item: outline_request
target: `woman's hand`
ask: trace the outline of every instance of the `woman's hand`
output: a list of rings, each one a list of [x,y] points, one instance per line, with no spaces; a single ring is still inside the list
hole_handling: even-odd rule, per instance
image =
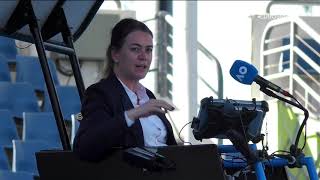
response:
[[[131,120],[135,120],[141,117],[145,117],[161,113],[165,114],[167,111],[167,110],[171,111],[175,108],[163,100],[151,99],[149,101],[133,109],[127,111],[127,115]]]

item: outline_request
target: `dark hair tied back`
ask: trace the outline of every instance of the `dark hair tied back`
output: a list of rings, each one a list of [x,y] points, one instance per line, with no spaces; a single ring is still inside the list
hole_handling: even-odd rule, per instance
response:
[[[125,18],[118,22],[113,28],[111,34],[111,40],[106,53],[106,63],[104,73],[104,77],[107,77],[112,70],[114,65],[114,62],[111,55],[111,51],[114,50],[118,50],[123,46],[125,39],[131,32],[138,31],[142,31],[148,33],[153,37],[153,33],[151,31],[144,23],[134,19],[130,18]]]

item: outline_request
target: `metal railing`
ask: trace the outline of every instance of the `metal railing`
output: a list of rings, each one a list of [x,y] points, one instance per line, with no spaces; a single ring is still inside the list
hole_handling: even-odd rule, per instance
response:
[[[199,50],[210,60],[216,63],[216,65],[217,71],[216,71],[218,79],[218,86],[217,90],[214,90],[211,85],[206,82],[201,76],[198,76],[198,78],[206,84],[208,88],[210,88],[216,94],[219,99],[223,99],[223,75],[221,65],[218,59],[203,45],[199,42],[198,43],[198,50]]]
[[[181,31],[186,31],[180,27],[174,25],[174,21],[172,16],[164,11],[160,11],[156,16],[156,18],[154,18],[158,20],[158,27],[157,31],[160,31],[159,35],[157,44],[160,44],[157,51],[158,65],[157,70],[158,68],[158,83],[160,84],[157,86],[162,88],[161,91],[168,91],[167,89],[163,89],[169,87],[164,81],[168,73],[168,65],[172,63],[170,59],[168,59],[168,55],[164,52],[168,47],[172,45],[172,41],[167,39],[166,35],[168,31],[172,31],[172,28]],[[217,79],[218,84],[217,89],[214,89],[212,85],[210,85],[206,79],[202,77],[198,74],[198,80],[204,83],[207,88],[211,90],[218,98],[223,98],[223,75],[221,65],[218,59],[202,44],[198,40],[198,45],[197,47],[200,52],[205,55],[206,58],[215,64]]]
[[[266,9],[266,13],[269,14],[270,14],[271,7],[275,5],[303,5],[307,6],[306,5],[310,6],[311,5],[315,5],[319,6],[320,4],[320,2],[318,1],[305,1],[307,0],[300,1],[294,0],[296,1],[284,0],[282,0],[277,1],[273,1],[269,2],[269,3]],[[287,7],[289,6],[284,6]]]
[[[307,42],[304,37],[320,45],[320,35],[302,19],[298,17],[285,17],[268,22],[263,32],[260,50],[260,71],[263,76],[272,81],[279,81],[281,78],[288,79],[289,82],[286,88],[290,93],[299,98],[313,115],[315,117],[320,114],[320,63],[315,61],[320,60],[320,55],[318,51]],[[276,28],[280,28],[285,26],[289,26],[289,30],[288,34],[276,37],[272,37],[272,30],[276,31]],[[299,44],[304,46],[308,51],[314,53],[313,57],[310,57],[309,53],[304,52],[304,50],[300,48]],[[285,62],[283,57],[285,53],[289,54],[289,58],[287,62]],[[285,39],[289,40],[288,44],[284,43]],[[281,84],[281,80],[279,85],[286,86],[286,83]],[[278,56],[280,60],[276,60]]]

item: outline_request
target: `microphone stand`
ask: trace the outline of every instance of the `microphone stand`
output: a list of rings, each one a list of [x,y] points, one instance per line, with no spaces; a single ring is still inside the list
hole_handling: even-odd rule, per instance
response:
[[[297,159],[299,159],[299,157],[303,157],[304,155],[302,152],[303,148],[304,149],[306,141],[304,144],[302,148],[298,148],[299,141],[302,131],[306,124],[306,122],[309,116],[309,114],[308,110],[301,105],[297,100],[297,99],[290,94],[289,95],[289,92],[287,96],[295,100],[297,103],[290,101],[276,94],[270,90],[265,87],[260,87],[260,90],[267,95],[278,99],[282,101],[292,105],[304,111],[304,115],[305,117],[300,127],[299,128],[295,141],[295,143],[290,146],[290,154]],[[303,165],[297,161],[292,165],[295,167],[300,167]]]

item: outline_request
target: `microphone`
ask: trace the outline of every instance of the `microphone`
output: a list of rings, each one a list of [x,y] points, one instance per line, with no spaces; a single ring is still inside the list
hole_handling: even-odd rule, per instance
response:
[[[258,75],[258,72],[256,68],[252,65],[244,61],[240,60],[236,60],[233,64],[229,72],[232,77],[240,83],[250,85],[254,81],[258,84],[260,85],[260,89],[263,90],[264,90],[267,88],[275,91],[285,96],[289,96],[290,94],[286,91],[282,89],[278,86],[269,81]]]

